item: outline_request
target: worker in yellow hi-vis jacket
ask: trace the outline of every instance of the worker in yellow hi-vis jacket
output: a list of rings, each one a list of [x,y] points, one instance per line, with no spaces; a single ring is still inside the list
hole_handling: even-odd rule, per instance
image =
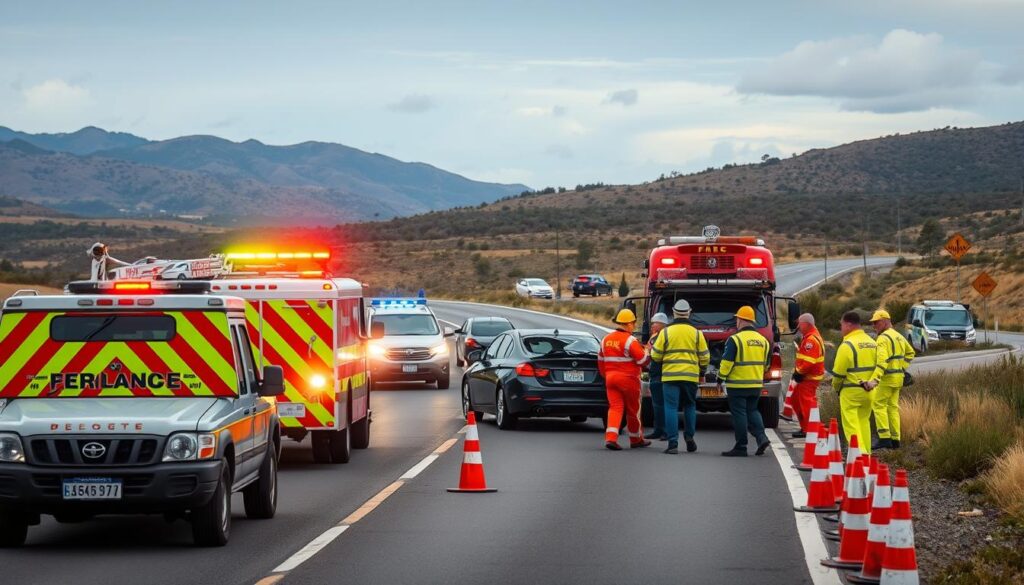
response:
[[[872,448],[877,449],[900,448],[900,423],[899,396],[905,381],[905,374],[910,363],[916,356],[914,349],[904,336],[893,328],[889,313],[884,310],[877,310],[872,317],[871,322],[877,334],[876,368],[873,373],[870,384],[873,388],[873,410],[878,441]]]
[[[862,329],[860,314],[852,310],[844,314],[840,323],[843,339],[837,350],[833,366],[833,386],[839,393],[842,425],[847,444],[853,435],[857,435],[861,450],[865,453],[871,453],[871,438],[870,418],[873,404],[872,387],[869,383],[876,367],[877,343]]]

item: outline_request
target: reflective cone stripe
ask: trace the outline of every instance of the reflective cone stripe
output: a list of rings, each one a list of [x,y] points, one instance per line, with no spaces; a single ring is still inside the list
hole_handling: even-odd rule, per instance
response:
[[[796,381],[791,380],[788,386],[784,401],[784,409],[781,416],[787,419],[792,419],[795,414],[792,402],[795,386],[796,388]]]
[[[806,433],[804,448],[803,460],[796,468],[807,471],[813,469],[814,463],[814,454],[816,449],[817,439],[822,430],[820,422],[820,416],[818,408],[816,406],[811,409],[808,422],[808,429]]]
[[[880,582],[884,585],[917,585],[919,581],[914,540],[906,469],[896,471],[895,485],[892,491],[892,508],[885,549],[882,560],[882,572]]]
[[[853,470],[852,465],[861,457],[861,451],[859,448],[859,440],[857,434],[852,434],[846,457],[846,481],[844,485],[844,495],[848,487],[849,479]]]
[[[874,492],[863,566],[859,574],[851,575],[848,579],[855,583],[877,583],[881,580],[882,561],[885,550],[891,513],[892,497],[889,479],[889,471],[887,466],[883,465],[879,467],[878,479]]]
[[[865,553],[871,508],[866,488],[863,463],[855,462],[847,499],[844,503],[843,526],[838,557],[823,560],[822,565],[839,568],[858,568],[862,565]]]
[[[448,488],[448,492],[493,492],[498,490],[486,486],[479,436],[474,412],[470,411],[467,417],[467,427],[464,444],[464,456],[460,474],[459,488]]]
[[[845,476],[842,455],[839,438],[838,421],[834,418],[830,420],[829,431],[829,451],[828,455],[829,467],[829,474],[836,502],[841,504],[844,491]]]
[[[868,454],[863,456],[868,464],[866,479],[867,480],[869,493],[873,493],[874,488],[877,482],[877,478],[879,473],[879,460],[872,455]]]
[[[799,511],[814,512],[830,512],[837,511],[835,504],[835,497],[832,490],[832,485],[828,472],[828,451],[829,437],[828,430],[824,429],[823,435],[819,436],[815,453],[815,464],[811,473],[807,505],[795,509]]]

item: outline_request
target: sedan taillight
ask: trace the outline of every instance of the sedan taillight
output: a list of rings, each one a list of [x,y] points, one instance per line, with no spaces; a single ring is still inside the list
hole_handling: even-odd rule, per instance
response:
[[[465,343],[466,347],[471,349],[476,348],[482,348],[482,347],[475,339],[471,338],[467,338]]]
[[[537,377],[539,378],[548,376],[550,372],[548,369],[542,368],[536,368],[530,363],[522,363],[516,367],[516,371],[519,376],[528,377]]]

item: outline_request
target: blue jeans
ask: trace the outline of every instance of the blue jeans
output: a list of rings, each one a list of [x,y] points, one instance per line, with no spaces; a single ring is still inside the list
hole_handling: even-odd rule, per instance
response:
[[[649,386],[651,395],[653,418],[653,432],[656,434],[664,434],[664,422],[663,383],[659,380],[650,380]]]
[[[735,448],[742,450],[746,450],[748,442],[748,432],[753,435],[759,444],[768,440],[766,434],[763,419],[758,409],[760,389],[727,389],[728,403],[732,419],[736,441]]]
[[[695,433],[696,419],[696,400],[698,384],[694,382],[678,381],[663,382],[664,406],[664,429],[669,442],[678,444],[679,434],[679,410],[680,400],[682,400],[684,417],[684,439],[692,439]]]

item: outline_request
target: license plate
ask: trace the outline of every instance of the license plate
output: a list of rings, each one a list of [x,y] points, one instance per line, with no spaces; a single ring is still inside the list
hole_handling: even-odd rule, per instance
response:
[[[306,408],[304,404],[288,403],[278,403],[278,414],[282,417],[290,417],[301,418],[306,416]]]
[[[116,500],[122,498],[122,481],[108,478],[76,478],[63,480],[63,500]]]
[[[403,364],[402,367],[402,372],[405,373],[416,373],[417,371],[417,366],[414,364]]]
[[[706,387],[704,388],[700,388],[700,398],[718,398],[725,397],[725,390],[718,387]]]
[[[566,382],[585,382],[585,372],[579,371],[565,371],[563,374],[563,380]]]

